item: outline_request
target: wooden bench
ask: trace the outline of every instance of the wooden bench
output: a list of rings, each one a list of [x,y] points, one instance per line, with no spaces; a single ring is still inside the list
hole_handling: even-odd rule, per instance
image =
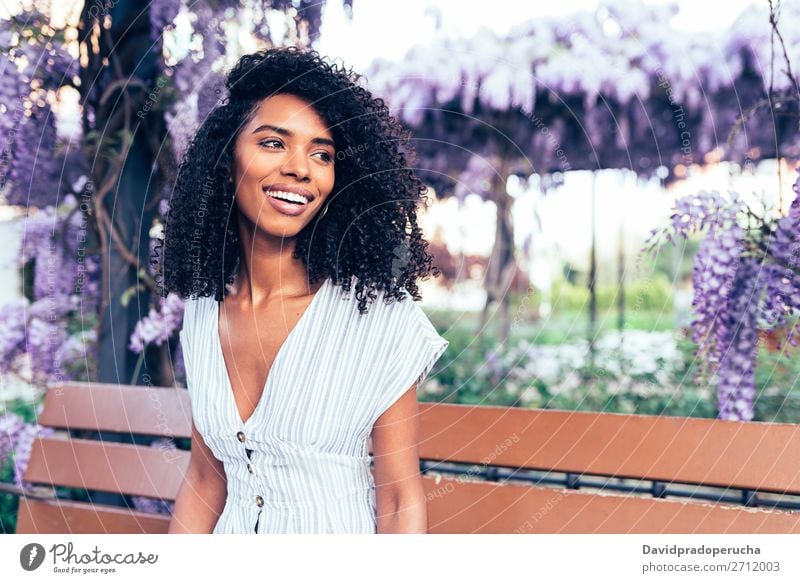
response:
[[[777,492],[783,500],[800,494],[800,426],[683,418],[518,409],[420,403],[420,449],[431,533],[800,533],[800,511],[760,508],[756,505],[773,504]],[[174,500],[188,464],[189,451],[165,451],[153,447],[79,439],[58,431],[51,437],[36,440],[24,480],[48,487],[20,497],[17,533],[166,533],[170,517],[126,508],[52,498],[52,487],[58,486]],[[190,401],[184,389],[69,383],[50,387],[39,423],[56,429],[89,430],[158,437],[191,438]],[[675,494],[692,489],[693,495],[716,496],[712,488],[736,489],[732,496],[744,504],[676,498]]]

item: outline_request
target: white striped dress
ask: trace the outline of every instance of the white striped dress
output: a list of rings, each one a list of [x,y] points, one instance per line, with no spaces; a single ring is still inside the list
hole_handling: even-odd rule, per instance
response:
[[[381,291],[365,315],[359,315],[353,286],[348,294],[327,278],[275,356],[261,399],[250,418],[243,422],[236,405],[221,350],[218,326],[219,307],[213,296],[187,299],[181,336],[193,421],[209,449],[224,465],[227,481],[227,499],[213,533],[376,533],[375,491],[367,443],[375,421],[413,384],[423,382],[448,345],[405,289],[405,300],[386,305]]]

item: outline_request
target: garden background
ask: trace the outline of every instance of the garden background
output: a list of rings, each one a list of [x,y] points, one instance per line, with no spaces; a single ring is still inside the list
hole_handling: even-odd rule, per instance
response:
[[[4,263],[0,304],[0,482],[20,487],[33,439],[44,431],[36,422],[48,383],[72,380],[162,386],[185,386],[179,334],[184,302],[174,295],[158,301],[159,252],[178,161],[195,129],[224,96],[223,74],[241,54],[269,46],[308,46],[363,73],[362,81],[410,128],[418,154],[415,169],[430,188],[431,204],[420,215],[440,277],[422,283],[423,307],[450,346],[418,394],[424,401],[800,423],[797,315],[800,311],[800,141],[798,134],[800,43],[799,2],[559,2],[558,6],[422,0],[398,3],[360,1],[124,0],[114,2],[5,2],[0,23],[0,126],[2,134],[0,257]],[[0,492],[1,531],[14,532],[17,497]],[[136,497],[129,504],[143,511],[170,512],[169,504]]]

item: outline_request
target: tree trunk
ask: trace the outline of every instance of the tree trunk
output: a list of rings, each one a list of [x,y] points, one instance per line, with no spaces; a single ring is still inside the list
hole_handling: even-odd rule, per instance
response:
[[[487,295],[485,304],[481,314],[476,337],[481,336],[485,328],[488,317],[488,313],[491,305],[497,302],[500,317],[499,342],[504,345],[509,339],[511,321],[510,316],[510,300],[509,293],[516,267],[516,261],[514,251],[514,239],[512,217],[511,213],[513,200],[506,191],[506,183],[507,177],[504,171],[495,178],[492,190],[496,207],[496,220],[497,224],[495,240],[487,264],[484,282]]]
[[[95,185],[95,214],[102,253],[101,259],[103,271],[99,319],[97,381],[116,384],[142,384],[142,379],[160,381],[160,363],[156,362],[155,370],[148,371],[146,358],[137,378],[133,378],[138,358],[127,347],[136,322],[149,310],[150,296],[144,285],[138,289],[125,306],[120,300],[124,292],[139,285],[138,269],[147,270],[149,265],[149,230],[154,206],[149,204],[152,191],[151,171],[154,161],[147,139],[147,132],[136,126],[141,120],[137,114],[156,78],[155,53],[150,49],[148,8],[133,0],[122,0],[110,7],[111,29],[95,28],[95,17],[102,23],[105,13],[98,13],[94,4],[84,6],[80,26],[83,49],[88,53],[87,66],[83,68],[81,90],[84,109],[84,129],[95,129],[101,138],[95,148],[91,179]],[[128,496],[107,492],[90,492],[90,501],[100,504],[129,506]],[[136,443],[135,436],[108,432],[93,432],[92,437],[107,442]],[[103,161],[109,153],[116,154],[122,164]],[[126,260],[123,251],[137,257],[138,266]],[[127,82],[105,94],[111,85],[121,80]],[[125,151],[126,136],[132,136],[129,148]],[[94,114],[95,128],[89,120],[89,110]],[[147,87],[136,87],[137,79]],[[111,224],[120,242],[115,241]],[[145,115],[159,115],[152,110]],[[107,184],[111,190],[103,190]]]
[[[135,126],[143,121],[137,114],[147,98],[149,88],[153,87],[157,72],[154,52],[150,48],[148,15],[139,2],[123,0],[113,5],[109,11],[112,25],[99,39],[99,61],[108,60],[100,69],[94,81],[97,85],[95,96],[101,96],[110,85],[121,80],[140,80],[144,88],[131,83],[112,91],[105,101],[94,100],[97,129],[103,140],[99,146],[101,151],[109,149],[108,140],[112,140],[117,151],[122,149],[120,137],[129,132],[133,137],[120,169],[110,166],[95,166],[94,184],[101,185],[115,170],[119,173],[113,189],[99,202],[125,248],[138,259],[138,268],[146,271],[149,265],[149,230],[153,216],[151,201],[154,188],[150,178],[154,160],[145,131]],[[102,303],[104,307],[99,316],[99,351],[98,382],[143,384],[142,377],[159,379],[160,363],[154,361],[154,370],[148,371],[148,358],[134,379],[137,356],[129,351],[128,343],[136,323],[149,309],[151,293],[143,286],[137,288],[126,305],[122,305],[121,298],[126,290],[139,286],[138,269],[125,258],[108,224],[99,224],[104,241]],[[91,12],[84,10],[84,27],[92,28]],[[145,116],[160,115],[155,111],[146,111]]]

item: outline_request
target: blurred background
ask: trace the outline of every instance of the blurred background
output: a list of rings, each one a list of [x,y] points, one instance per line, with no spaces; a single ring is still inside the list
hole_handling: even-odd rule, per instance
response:
[[[179,158],[201,121],[225,95],[222,75],[244,53],[272,46],[307,46],[362,73],[361,83],[384,100],[413,133],[417,172],[429,187],[430,204],[419,216],[442,276],[422,283],[423,308],[451,346],[419,391],[423,401],[702,417],[768,422],[800,422],[797,316],[800,312],[800,204],[798,200],[800,28],[800,1],[648,2],[574,0],[546,3],[410,0],[401,3],[360,0],[295,1],[177,0],[93,2],[0,2],[0,121],[3,152],[0,176],[0,374],[0,481],[20,483],[32,439],[42,431],[35,421],[48,383],[72,380],[162,386],[186,385],[178,336],[184,307],[180,297],[157,298],[160,244]],[[0,495],[0,521],[13,521],[15,499]]]

